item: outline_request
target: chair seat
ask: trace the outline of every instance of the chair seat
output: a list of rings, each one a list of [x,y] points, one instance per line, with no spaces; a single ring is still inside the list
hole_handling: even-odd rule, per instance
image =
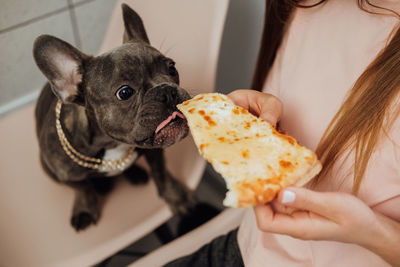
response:
[[[1,216],[0,225],[0,266],[85,266],[92,265],[107,257],[152,231],[172,216],[170,211],[163,200],[158,197],[156,188],[152,180],[146,185],[134,186],[123,180],[119,181],[114,189],[106,198],[100,219],[97,225],[93,226],[82,232],[76,233],[70,225],[70,215],[72,207],[74,194],[72,189],[56,182],[47,176],[41,168],[39,161],[39,154],[35,131],[34,106],[30,105],[0,120],[0,165],[0,212]],[[190,187],[195,188],[199,182],[203,171],[205,163],[199,156],[190,137],[169,149],[166,154],[168,169]]]

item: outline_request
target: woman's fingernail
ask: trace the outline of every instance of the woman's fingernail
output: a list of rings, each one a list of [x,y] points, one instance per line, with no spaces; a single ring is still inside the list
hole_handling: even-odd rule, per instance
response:
[[[284,204],[293,203],[296,197],[296,194],[294,192],[287,190],[286,189],[283,193],[282,204]]]

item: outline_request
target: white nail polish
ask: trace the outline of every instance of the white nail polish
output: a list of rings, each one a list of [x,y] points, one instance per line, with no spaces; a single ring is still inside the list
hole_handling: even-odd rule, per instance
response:
[[[294,192],[287,190],[286,189],[283,193],[282,204],[286,204],[294,202],[295,198],[296,198],[296,194]]]

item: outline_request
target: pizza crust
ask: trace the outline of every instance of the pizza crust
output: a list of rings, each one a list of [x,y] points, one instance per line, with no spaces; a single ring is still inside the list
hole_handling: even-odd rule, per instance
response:
[[[197,147],[201,155],[208,160],[217,172],[221,174],[227,185],[228,191],[223,205],[234,207],[247,207],[262,203],[270,202],[282,188],[293,185],[301,187],[321,171],[321,165],[315,153],[308,149],[299,145],[293,137],[279,133],[274,127],[265,121],[251,114],[247,110],[237,106],[225,95],[213,93],[199,95],[179,105],[178,108],[185,116]]]

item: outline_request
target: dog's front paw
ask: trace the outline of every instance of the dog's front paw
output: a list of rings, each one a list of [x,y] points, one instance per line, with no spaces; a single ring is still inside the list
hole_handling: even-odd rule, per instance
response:
[[[130,183],[134,185],[144,184],[148,182],[149,178],[147,173],[146,170],[139,166],[134,164],[128,169],[123,174]]]
[[[98,203],[98,198],[94,191],[94,189],[90,188],[86,188],[86,190],[82,189],[76,191],[76,196],[73,209],[71,216],[70,222],[72,226],[76,231],[80,231],[85,229],[91,225],[96,224],[99,219],[100,215],[100,211]]]
[[[84,211],[73,215],[71,218],[71,224],[76,231],[80,231],[85,229],[92,224],[96,224],[98,219],[98,216],[94,216],[94,215],[88,212],[84,212]]]
[[[182,215],[186,215],[192,212],[196,204],[196,202],[194,199],[194,197],[188,197],[186,201],[185,200],[173,201],[168,201],[167,199],[167,202],[171,210],[174,214]]]
[[[103,178],[105,177],[97,177],[93,179],[92,180],[93,187],[96,192],[101,195],[105,195],[110,192],[113,188],[115,184],[115,179],[110,179],[109,177]]]
[[[171,210],[174,214],[185,215],[191,212],[196,205],[197,201],[194,192],[181,183],[172,178],[167,180],[170,182],[166,184],[165,192],[162,196],[168,204]]]

